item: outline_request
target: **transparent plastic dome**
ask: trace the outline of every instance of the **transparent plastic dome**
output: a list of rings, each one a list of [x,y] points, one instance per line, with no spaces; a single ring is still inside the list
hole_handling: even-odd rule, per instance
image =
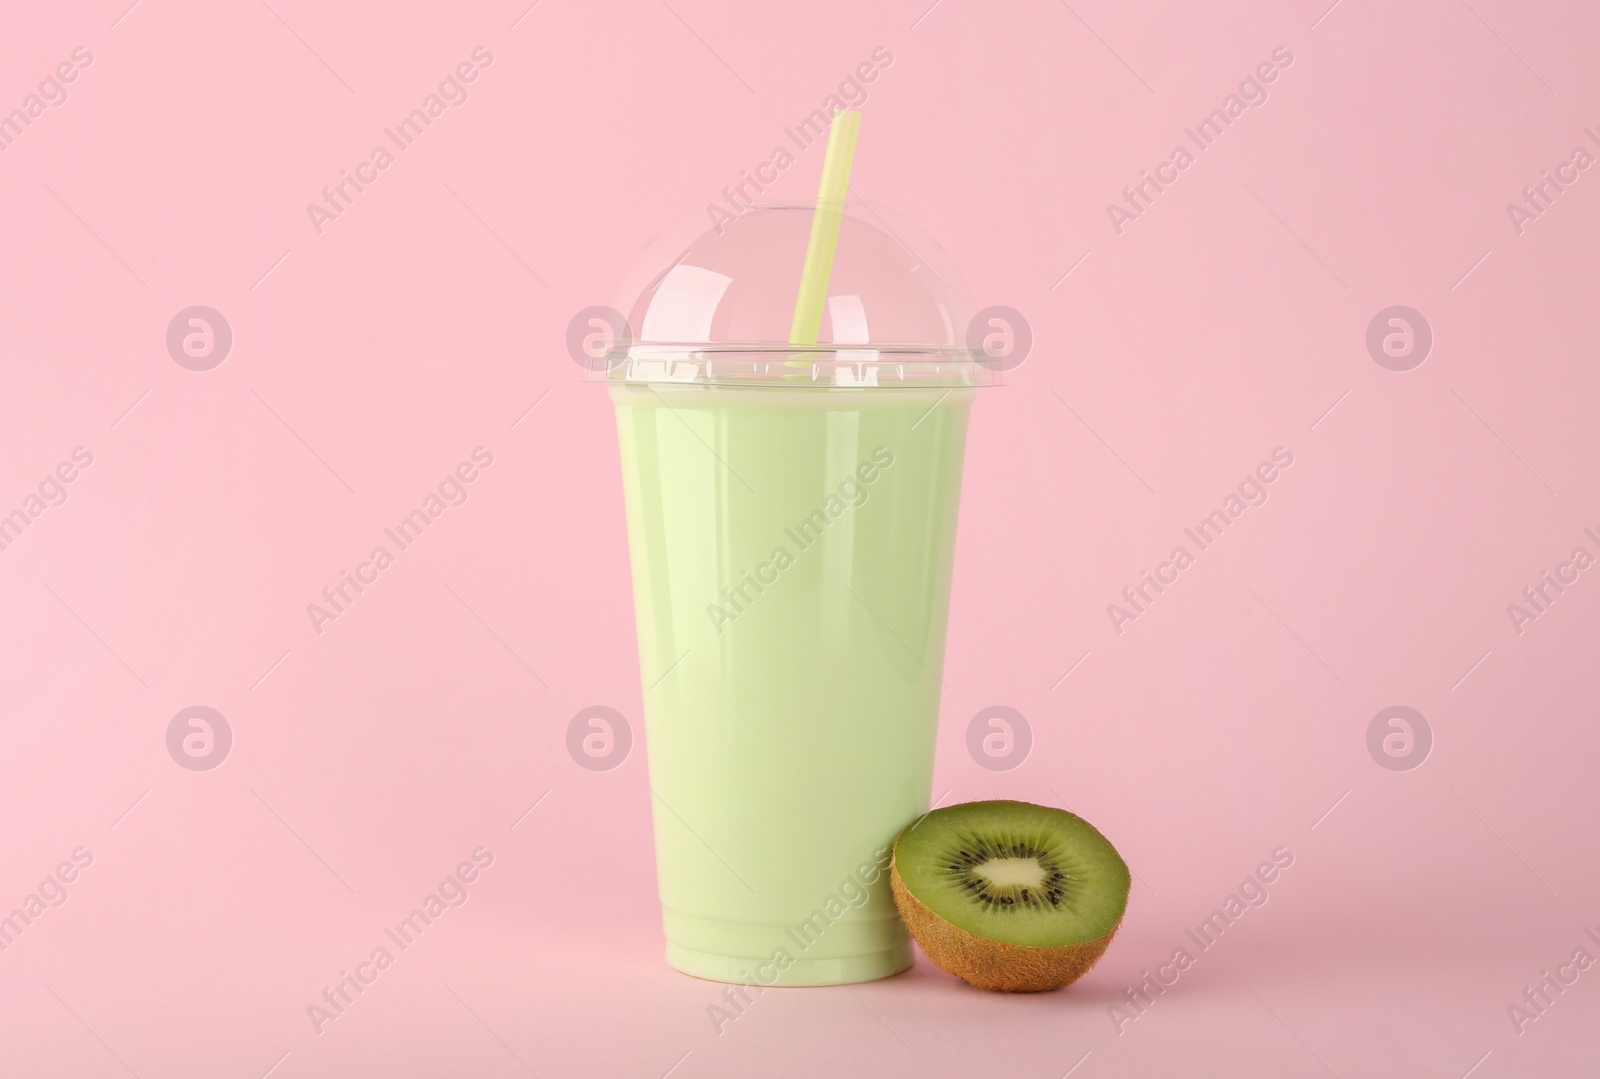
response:
[[[972,308],[967,288],[950,257],[918,228],[884,207],[851,201],[832,208],[841,215],[816,344],[792,344],[790,337],[816,203],[764,203],[712,226],[703,211],[660,236],[647,250],[628,277],[618,308],[626,319],[626,348],[618,348],[610,379],[627,382],[738,383],[828,386],[971,386],[992,382],[991,372],[973,356],[966,339]]]

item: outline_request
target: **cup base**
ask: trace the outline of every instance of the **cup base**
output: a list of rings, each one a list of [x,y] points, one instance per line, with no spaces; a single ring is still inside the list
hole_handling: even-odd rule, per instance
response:
[[[787,987],[844,985],[881,979],[903,972],[913,965],[913,955],[910,943],[900,943],[883,951],[839,958],[792,959],[781,970],[772,957],[732,956],[693,950],[668,942],[666,948],[666,958],[669,965],[680,972],[706,980],[734,984]]]

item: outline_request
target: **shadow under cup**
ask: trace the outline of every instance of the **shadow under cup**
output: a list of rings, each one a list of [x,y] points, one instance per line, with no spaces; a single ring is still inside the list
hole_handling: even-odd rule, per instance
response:
[[[669,964],[688,974],[720,981],[761,985],[829,985],[885,978],[912,965],[911,948],[887,886],[892,839],[929,807],[954,543],[968,411],[975,393],[966,364],[927,356],[896,357],[853,376],[838,353],[803,353],[801,363],[758,357],[719,357],[724,369],[748,362],[751,377],[673,381],[669,370],[634,369],[610,380],[619,433],[637,621],[659,884]]]

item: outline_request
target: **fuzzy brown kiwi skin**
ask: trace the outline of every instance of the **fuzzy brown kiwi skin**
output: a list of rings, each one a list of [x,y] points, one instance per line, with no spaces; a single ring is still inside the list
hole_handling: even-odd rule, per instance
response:
[[[895,860],[891,864],[890,886],[897,907],[911,934],[931,960],[942,969],[978,987],[1002,992],[1041,992],[1063,987],[1083,976],[1102,956],[1120,925],[1121,920],[1097,940],[1058,946],[1020,946],[979,936],[946,921],[912,895],[904,883]],[[898,836],[891,856],[897,859]]]

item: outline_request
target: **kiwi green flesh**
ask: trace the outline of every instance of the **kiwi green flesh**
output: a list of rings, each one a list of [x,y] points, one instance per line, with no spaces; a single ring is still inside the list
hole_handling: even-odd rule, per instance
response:
[[[1018,945],[1052,947],[1098,940],[1116,928],[1126,908],[1130,877],[1126,864],[1100,832],[1082,818],[1063,810],[1015,801],[971,802],[934,811],[900,836],[895,853],[895,865],[907,890],[937,916],[976,936]]]

